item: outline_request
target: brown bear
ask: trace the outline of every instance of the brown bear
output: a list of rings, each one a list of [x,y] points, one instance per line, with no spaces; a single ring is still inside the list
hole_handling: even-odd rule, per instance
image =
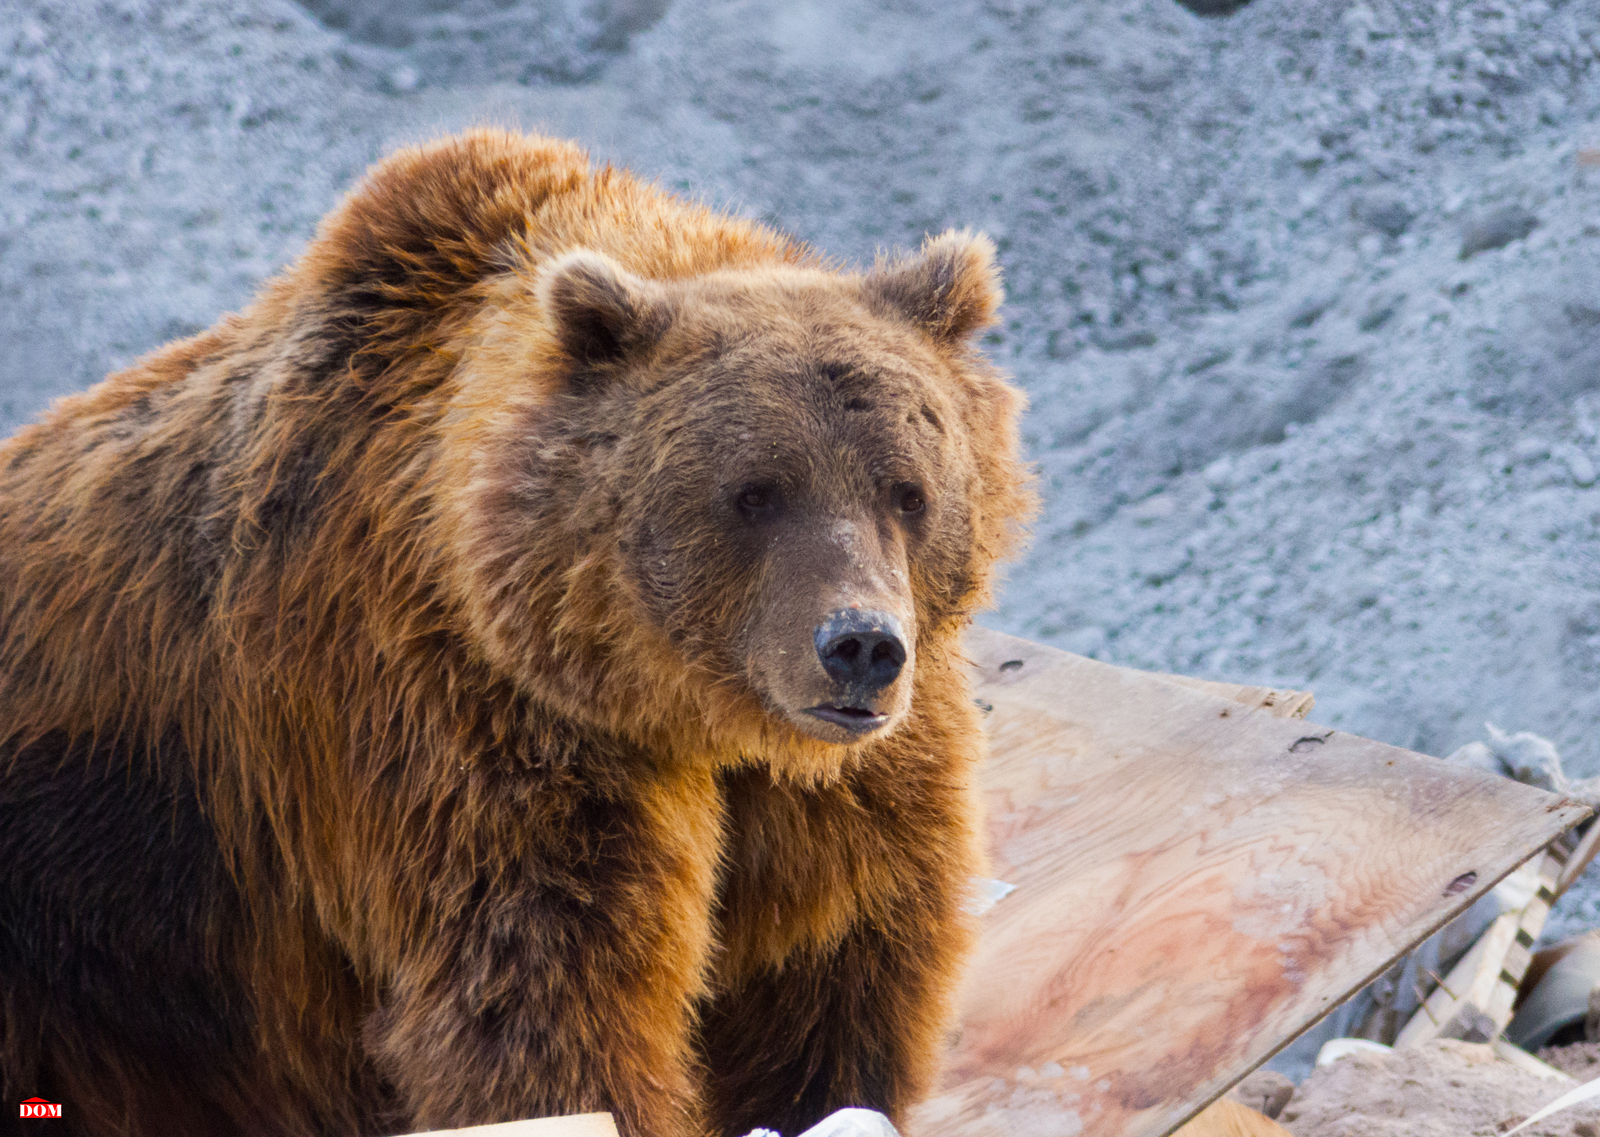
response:
[[[678,200],[559,141],[484,130],[390,156],[327,218],[310,248],[247,309],[59,404],[0,448],[0,1060],[8,1102],[37,1095],[62,1103],[68,1133],[358,1135],[609,1109],[624,1135],[740,1134],[760,1124],[793,1135],[838,1107],[867,1106],[900,1118],[934,1078],[970,928],[967,881],[981,865],[973,781],[985,747],[962,667],[961,635],[1030,504],[1015,431],[1021,399],[971,345],[1000,302],[989,242],[950,232],[913,255],[849,273],[768,228]]]

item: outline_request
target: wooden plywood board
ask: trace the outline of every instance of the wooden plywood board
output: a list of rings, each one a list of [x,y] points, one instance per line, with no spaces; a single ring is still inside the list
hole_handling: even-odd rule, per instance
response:
[[[993,746],[984,777],[994,875],[1018,887],[985,916],[985,930],[961,998],[961,1025],[941,1092],[917,1111],[908,1130],[915,1137],[1154,1137],[1166,1135],[1588,812],[1583,806],[1516,783],[1288,718],[1150,675],[1111,666],[976,628],[967,642]]]

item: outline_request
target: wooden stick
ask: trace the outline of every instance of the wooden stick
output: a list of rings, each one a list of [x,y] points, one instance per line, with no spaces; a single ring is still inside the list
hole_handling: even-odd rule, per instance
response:
[[[1600,851],[1600,821],[1590,823],[1587,829],[1577,841],[1576,846],[1566,862],[1556,890],[1557,897],[1564,893],[1584,871]]]

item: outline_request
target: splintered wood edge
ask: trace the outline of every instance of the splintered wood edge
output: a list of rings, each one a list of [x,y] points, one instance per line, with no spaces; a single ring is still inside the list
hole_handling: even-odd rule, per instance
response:
[[[618,1137],[614,1121],[608,1112],[563,1117],[525,1120],[446,1130],[435,1130],[411,1135],[411,1137],[524,1137]]]

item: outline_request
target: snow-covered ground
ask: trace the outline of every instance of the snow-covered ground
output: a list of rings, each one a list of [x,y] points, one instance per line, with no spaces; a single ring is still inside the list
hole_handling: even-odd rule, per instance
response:
[[[8,0],[0,12],[0,434],[160,342],[211,324],[305,245],[317,220],[370,161],[391,147],[484,121],[567,134],[679,191],[761,217],[852,260],[956,224],[986,228],[1001,246],[1011,301],[990,349],[1032,394],[1026,433],[1048,500],[1031,548],[1011,572],[994,625],[1122,664],[1315,689],[1319,721],[1439,755],[1481,735],[1483,721],[1551,736],[1576,777],[1600,771],[1600,170],[1582,159],[1600,146],[1600,0],[1258,0],[1227,19],[1200,19],[1167,0],[884,0],[306,0]],[[1564,904],[1555,929],[1600,923],[1592,886]]]

